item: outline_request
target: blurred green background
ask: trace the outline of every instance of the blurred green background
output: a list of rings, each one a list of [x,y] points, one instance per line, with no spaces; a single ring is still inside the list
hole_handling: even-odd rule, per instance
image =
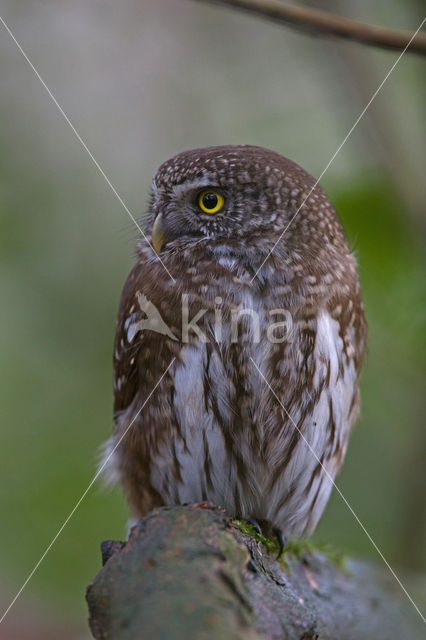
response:
[[[0,606],[4,611],[89,483],[95,471],[97,447],[110,435],[112,420],[112,342],[119,295],[132,261],[137,232],[127,215],[4,28],[0,24],[0,285],[1,538],[0,553]],[[249,143],[270,147],[293,159],[318,177],[399,54],[321,38],[312,38],[246,15],[185,0],[64,1],[5,0],[0,12],[135,217],[144,214],[152,176],[159,164],[182,149],[212,144]],[[363,379],[363,411],[337,484],[387,559],[395,567],[426,570],[425,430],[424,426],[425,370],[425,218],[424,59],[406,54],[321,181],[342,219],[359,261],[370,333],[368,362]],[[84,589],[100,567],[99,541],[125,536],[128,509],[119,490],[102,492],[97,484],[89,493],[51,549],[4,622],[5,638],[88,638]],[[348,0],[310,3],[359,19],[414,30],[422,19],[421,2]],[[381,559],[338,495],[334,493],[315,538],[332,542],[348,553]]]

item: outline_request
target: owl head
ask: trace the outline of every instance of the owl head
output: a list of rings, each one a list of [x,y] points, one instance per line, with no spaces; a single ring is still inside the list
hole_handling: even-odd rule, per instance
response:
[[[148,228],[152,233],[152,242],[157,252],[167,248],[187,245],[209,239],[225,239],[229,242],[261,244],[273,243],[297,213],[298,221],[294,225],[293,232],[302,229],[308,219],[312,225],[318,225],[320,220],[335,215],[327,198],[319,185],[315,186],[314,178],[294,162],[273,151],[257,146],[239,145],[209,147],[182,152],[161,165],[153,179],[153,199]],[[301,206],[306,197],[306,204]]]

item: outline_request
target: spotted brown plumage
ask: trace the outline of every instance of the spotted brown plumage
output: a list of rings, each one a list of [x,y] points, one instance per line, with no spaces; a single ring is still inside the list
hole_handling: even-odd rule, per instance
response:
[[[359,411],[358,383],[366,342],[366,328],[356,264],[338,217],[320,186],[307,172],[293,162],[272,151],[258,147],[241,145],[189,150],[165,162],[156,173],[146,231],[137,248],[137,262],[125,284],[120,303],[114,351],[114,432],[106,453],[116,448],[109,464],[111,473],[121,481],[130,503],[133,517],[141,516],[155,506],[208,500],[225,507],[230,515],[263,522],[291,537],[310,533],[315,528],[327,502],[335,475],[343,462],[349,435]],[[197,330],[185,331],[185,307],[190,320],[200,313]],[[270,327],[285,313],[291,325]],[[172,361],[170,368],[150,398],[150,393]],[[132,421],[125,438],[115,446]]]

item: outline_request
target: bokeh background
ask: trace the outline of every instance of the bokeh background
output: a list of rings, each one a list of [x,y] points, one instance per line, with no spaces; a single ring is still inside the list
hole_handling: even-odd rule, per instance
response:
[[[0,504],[2,516],[0,554],[0,605],[4,611],[89,483],[95,471],[97,447],[110,435],[112,420],[112,344],[119,293],[132,262],[137,230],[8,34],[0,24],[0,333],[0,407],[1,423]],[[134,215],[140,217],[146,209],[152,175],[161,162],[183,149],[213,144],[250,143],[271,147],[298,162],[315,176],[319,175],[398,55],[356,44],[306,36],[250,16],[188,0],[73,0],[2,0],[0,13]],[[363,411],[337,484],[388,560],[397,569],[426,570],[426,503],[424,490],[426,450],[425,407],[425,255],[425,62],[418,55],[405,55],[321,181],[341,217],[359,262],[370,332],[368,364],[363,378]],[[102,492],[98,485],[90,491],[41,564],[6,619],[0,637],[89,639],[83,591],[100,566],[99,541],[124,538],[128,511],[120,490]],[[359,19],[414,30],[422,19],[422,2],[389,0],[310,3]],[[347,553],[381,559],[340,498],[334,493],[315,538],[331,542]]]

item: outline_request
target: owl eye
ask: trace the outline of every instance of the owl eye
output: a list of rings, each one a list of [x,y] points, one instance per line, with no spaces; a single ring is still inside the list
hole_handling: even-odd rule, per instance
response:
[[[215,191],[211,190],[203,190],[198,197],[198,204],[201,210],[206,213],[210,214],[214,214],[220,211],[223,207],[225,200],[223,196],[219,193]]]

